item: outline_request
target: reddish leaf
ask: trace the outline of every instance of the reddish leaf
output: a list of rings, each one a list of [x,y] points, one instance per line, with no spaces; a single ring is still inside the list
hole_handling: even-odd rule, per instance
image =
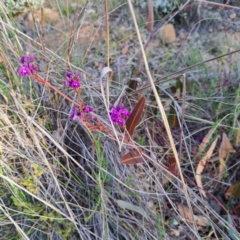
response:
[[[226,195],[230,196],[234,196],[235,197],[240,198],[240,182],[238,182],[234,184],[227,190]]]
[[[240,205],[239,205],[234,208],[235,210],[240,212]]]
[[[130,153],[125,154],[121,159],[121,163],[124,164],[134,164],[143,163],[145,162],[143,158],[140,154],[138,150],[137,149],[133,149],[128,152]]]
[[[135,106],[130,116],[127,120],[126,123],[126,129],[127,129],[130,136],[132,136],[137,125],[140,119],[145,105],[146,99],[145,97],[142,97]]]
[[[176,157],[171,156],[173,157],[169,157],[168,160],[167,164],[168,168],[168,169],[173,175],[178,176],[179,174],[176,161],[175,158]]]

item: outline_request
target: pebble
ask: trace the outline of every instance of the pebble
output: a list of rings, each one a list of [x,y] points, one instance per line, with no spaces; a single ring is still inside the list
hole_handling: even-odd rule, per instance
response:
[[[56,11],[49,8],[43,8],[43,17],[44,23],[51,23],[57,21],[59,18],[59,13]],[[42,20],[42,15],[41,10],[36,10],[38,11],[34,11],[33,13],[36,20],[41,22]],[[27,20],[31,22],[33,21],[33,18],[32,13],[29,13],[27,16]]]
[[[179,35],[180,40],[185,40],[187,38],[187,34],[184,32],[186,31],[180,30]]]
[[[214,31],[212,26],[211,25],[208,29],[209,32],[212,33]]]
[[[223,24],[219,22],[216,26],[216,29],[219,31],[224,30],[224,28]]]
[[[173,24],[169,23],[171,24],[167,24],[167,25],[162,27],[159,33],[160,39],[164,41],[164,42],[168,44],[172,43],[176,41],[176,34],[175,29],[173,25]]]
[[[236,12],[232,12],[229,16],[229,17],[231,20],[235,19],[237,15]]]

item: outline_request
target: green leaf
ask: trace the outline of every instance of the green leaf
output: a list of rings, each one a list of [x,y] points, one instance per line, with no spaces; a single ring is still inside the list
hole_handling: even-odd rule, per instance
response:
[[[143,216],[144,217],[148,219],[148,216],[144,209],[131,203],[121,200],[116,200],[119,206],[119,207],[130,210],[137,212]]]
[[[229,228],[227,228],[227,231],[232,240],[238,240],[240,239],[240,235],[237,230],[233,227]],[[230,215],[228,215],[227,220],[230,225],[233,226],[233,223]]]

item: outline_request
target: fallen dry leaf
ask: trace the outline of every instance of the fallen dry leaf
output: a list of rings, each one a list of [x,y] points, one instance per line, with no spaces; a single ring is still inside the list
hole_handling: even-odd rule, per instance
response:
[[[134,164],[143,163],[145,162],[143,158],[137,149],[133,149],[131,150],[121,158],[121,163],[124,164],[130,165]]]
[[[218,170],[218,179],[220,182],[223,176],[223,173],[226,167],[226,164],[228,153],[233,153],[236,151],[232,148],[234,147],[231,145],[230,141],[225,133],[223,133],[222,137],[222,141],[219,150],[219,160],[220,162]]]
[[[214,131],[214,129],[210,129],[206,136],[205,136],[198,149],[198,153],[201,153],[205,150],[206,146],[209,142],[212,135]]]
[[[226,195],[230,196],[234,196],[235,197],[240,198],[240,182],[236,182],[235,184],[231,185],[229,189],[227,190]]]
[[[209,224],[209,220],[204,216],[200,216],[192,214],[191,213],[190,209],[188,207],[181,204],[177,204],[178,209],[181,216],[181,217],[185,219],[189,222],[193,223],[193,218],[195,222],[195,223],[200,226],[208,226]]]
[[[228,153],[233,153],[236,151],[233,148],[233,147],[230,142],[230,141],[225,133],[224,132],[222,136],[222,140],[219,150],[219,155],[220,159],[225,159],[227,157]]]
[[[212,144],[204,157],[199,161],[196,171],[196,181],[198,188],[199,186],[200,191],[205,198],[206,198],[206,194],[204,190],[203,189],[201,175],[208,160],[209,159],[210,159],[214,150],[216,146],[217,141],[219,137],[218,135]]]

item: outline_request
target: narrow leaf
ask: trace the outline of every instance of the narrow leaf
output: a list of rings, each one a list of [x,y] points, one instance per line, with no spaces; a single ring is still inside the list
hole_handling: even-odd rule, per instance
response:
[[[230,141],[225,133],[223,133],[222,140],[219,150],[219,155],[220,163],[218,169],[218,179],[220,182],[223,176],[223,173],[226,167],[226,164],[228,153],[234,153],[235,151],[232,146],[230,142]]]
[[[237,130],[236,139],[236,144],[235,142],[236,147],[239,147],[240,145],[240,129]]]
[[[178,127],[180,126],[177,115],[176,111],[172,104],[173,104],[173,102],[170,106],[169,114],[168,117],[168,121],[171,128]]]
[[[101,74],[100,79],[104,79],[103,78],[106,74],[110,74],[111,77],[112,73],[112,69],[108,67],[104,67],[101,72]]]
[[[227,157],[228,153],[233,153],[236,151],[233,148],[233,147],[230,142],[230,141],[225,133],[224,132],[222,136],[222,140],[219,150],[219,155],[220,159],[225,159]]]
[[[227,190],[226,195],[230,196],[234,196],[235,197],[240,198],[240,182],[238,182],[234,184]]]
[[[127,119],[126,124],[126,129],[127,129],[130,136],[132,136],[137,125],[140,119],[143,112],[146,100],[146,98],[144,97],[142,97],[135,106],[129,118]]]
[[[154,23],[154,12],[153,7],[152,0],[148,0],[148,22],[147,27],[146,27],[149,32],[153,32],[152,31]]]
[[[228,214],[228,216],[227,220],[229,224],[231,227],[232,228],[227,228],[228,233],[232,240],[238,240],[240,239],[240,235],[234,226],[234,224],[233,224],[231,216]]]
[[[207,197],[205,191],[203,190],[201,174],[202,173],[207,162],[210,157],[211,157],[214,150],[216,146],[217,141],[219,137],[218,135],[217,137],[210,147],[208,151],[204,157],[200,160],[196,170],[196,181],[197,185],[200,189],[200,191],[205,198]]]
[[[133,211],[137,212],[143,216],[144,217],[148,219],[148,216],[144,209],[131,203],[121,200],[116,200],[117,204],[118,202],[119,207]]]
[[[206,136],[205,136],[198,149],[198,153],[201,153],[205,150],[206,146],[209,142],[212,135],[214,131],[214,129],[210,129]]]
[[[179,176],[179,172],[177,166],[176,160],[174,156],[170,157],[169,157],[167,161],[168,170],[174,175],[177,176]]]
[[[143,158],[140,154],[138,150],[137,149],[133,149],[128,152],[130,153],[125,154],[121,159],[121,163],[124,164],[129,164],[127,165],[134,164],[143,163],[145,162]]]

